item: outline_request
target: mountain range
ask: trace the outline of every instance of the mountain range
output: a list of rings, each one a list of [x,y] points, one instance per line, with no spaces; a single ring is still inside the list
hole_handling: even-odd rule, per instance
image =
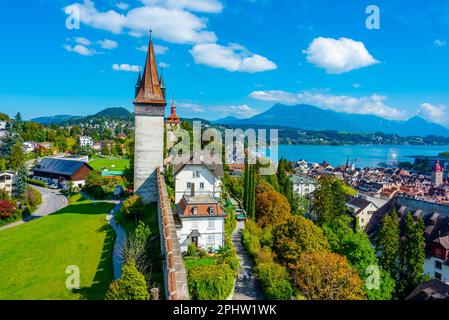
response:
[[[240,119],[233,117],[228,117],[214,121],[215,124],[238,126],[239,125],[256,125],[284,127],[288,127],[306,130],[333,130],[342,132],[361,133],[373,133],[380,132],[388,134],[396,134],[402,136],[420,136],[422,137],[431,135],[440,136],[449,136],[449,129],[437,124],[429,122],[418,116],[413,117],[407,120],[390,120],[374,115],[366,115],[338,112],[331,110],[323,109],[310,105],[302,104],[290,106],[290,105],[276,104],[263,113],[244,119]]]
[[[87,116],[60,115],[51,116],[47,117],[40,117],[31,119],[31,121],[45,125],[57,124],[68,123],[73,124],[77,122],[89,120],[108,119],[133,120],[133,113],[122,107],[116,107],[112,108],[107,108],[95,114]]]

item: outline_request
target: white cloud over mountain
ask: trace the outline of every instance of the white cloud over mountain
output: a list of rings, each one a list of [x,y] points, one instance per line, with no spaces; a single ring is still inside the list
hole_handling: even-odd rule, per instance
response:
[[[277,69],[277,65],[268,59],[260,55],[252,53],[242,46],[235,44],[229,44],[228,46],[224,46],[213,43],[214,44],[199,44],[194,46],[190,52],[194,59],[195,63],[210,66],[216,68],[221,68],[233,72],[242,72],[253,73]]]
[[[71,45],[66,44],[62,46],[66,51],[76,53],[80,55],[86,56],[90,56],[94,55],[99,53],[95,50],[87,47],[81,44]]]
[[[318,37],[311,42],[307,50],[302,51],[306,54],[306,58],[308,62],[313,64],[320,68],[325,69],[328,74],[339,74],[380,63],[367,50],[363,42],[345,38],[334,39],[330,38]]]
[[[446,106],[442,105],[437,106],[431,104],[427,102],[421,104],[419,109],[418,114],[424,118],[432,122],[445,125],[448,124],[448,119],[446,111]]]
[[[404,119],[406,114],[403,110],[390,106],[386,103],[387,97],[374,94],[370,96],[366,96],[358,98],[344,95],[337,95],[318,93],[307,91],[296,93],[278,90],[270,90],[266,91],[253,91],[250,95],[253,99],[265,101],[278,102],[288,104],[296,104],[301,103],[314,105],[321,108],[333,110],[338,112],[342,112],[360,114],[369,114],[378,116],[389,119]]]

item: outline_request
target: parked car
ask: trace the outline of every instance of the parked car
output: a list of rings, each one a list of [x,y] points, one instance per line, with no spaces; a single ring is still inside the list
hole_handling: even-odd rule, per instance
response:
[[[235,214],[237,221],[246,221],[247,219],[247,217],[245,211],[242,209],[236,209],[235,212]]]

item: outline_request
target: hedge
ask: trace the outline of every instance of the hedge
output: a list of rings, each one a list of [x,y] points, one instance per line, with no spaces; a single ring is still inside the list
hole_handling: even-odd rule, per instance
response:
[[[29,178],[27,178],[26,181],[27,183],[38,186],[42,187],[46,187],[47,185],[47,183],[43,181],[33,179]]]
[[[269,262],[265,263],[260,263],[256,266],[254,270],[263,290],[265,297],[270,300],[289,300],[293,292],[287,270],[282,266],[274,262]]]
[[[228,264],[221,264],[219,265],[212,265],[202,266],[189,270],[188,275],[188,284],[190,296],[193,300],[226,300],[231,293],[234,287],[234,272]]]

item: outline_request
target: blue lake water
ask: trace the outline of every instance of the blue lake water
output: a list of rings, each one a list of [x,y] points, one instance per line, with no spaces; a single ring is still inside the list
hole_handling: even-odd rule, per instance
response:
[[[278,151],[279,157],[283,157],[292,161],[303,159],[310,162],[317,162],[321,163],[325,160],[333,166],[337,166],[346,163],[347,157],[351,161],[357,158],[356,167],[372,167],[376,166],[381,162],[387,162],[390,150],[397,150],[398,156],[398,161],[408,161],[413,162],[412,158],[406,156],[422,155],[427,156],[435,156],[442,152],[449,152],[449,146],[421,146],[399,145],[375,145],[371,146],[359,145],[337,146],[301,145],[279,145]]]

